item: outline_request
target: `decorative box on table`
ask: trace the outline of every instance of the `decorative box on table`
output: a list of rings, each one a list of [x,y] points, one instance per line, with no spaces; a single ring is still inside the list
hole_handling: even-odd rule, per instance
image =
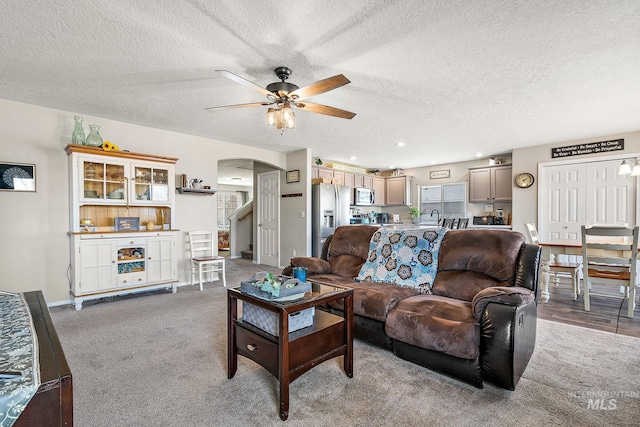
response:
[[[269,292],[262,291],[259,286],[254,285],[259,281],[261,273],[257,273],[250,280],[241,282],[241,291],[261,299],[272,301],[289,301],[302,298],[306,292],[311,292],[311,282],[301,282],[297,279],[286,276],[278,275],[273,277],[282,281],[278,298]],[[242,320],[265,331],[270,334],[275,336],[279,336],[279,317],[278,313],[261,308],[247,302],[243,302],[242,313]],[[288,331],[292,332],[312,325],[316,307],[312,307],[289,315]],[[290,288],[285,287],[290,283],[296,283],[296,285]]]

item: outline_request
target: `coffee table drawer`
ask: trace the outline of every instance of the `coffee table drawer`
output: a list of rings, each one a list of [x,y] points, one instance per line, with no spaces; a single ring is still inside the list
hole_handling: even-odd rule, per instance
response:
[[[238,351],[241,354],[252,359],[271,372],[278,372],[278,345],[256,334],[241,327],[236,328],[236,343]]]

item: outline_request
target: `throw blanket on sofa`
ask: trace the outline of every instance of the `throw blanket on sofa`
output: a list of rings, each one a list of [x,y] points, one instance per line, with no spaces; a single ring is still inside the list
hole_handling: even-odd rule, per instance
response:
[[[363,265],[356,280],[361,281],[371,281],[394,284],[398,286],[414,288],[421,293],[431,293],[431,288],[438,269],[438,254],[442,240],[448,229],[444,228],[422,229],[387,229],[383,227],[371,237],[368,259]]]

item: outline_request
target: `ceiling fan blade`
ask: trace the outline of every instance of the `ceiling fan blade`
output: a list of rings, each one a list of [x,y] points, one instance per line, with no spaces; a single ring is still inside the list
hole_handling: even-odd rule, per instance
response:
[[[254,106],[265,106],[275,104],[272,102],[258,102],[254,103],[238,104],[233,105],[221,106],[212,107],[204,108],[204,110],[224,109],[233,108],[253,107]]]
[[[305,102],[300,102],[293,104],[297,107],[303,110],[315,113],[323,114],[340,118],[348,119],[352,119],[356,114],[351,112],[333,107],[313,103]]]
[[[270,96],[277,98],[278,96],[256,84],[245,79],[237,75],[225,70],[215,70],[222,74],[226,77],[244,86],[255,90],[259,92],[268,97]]]
[[[344,75],[340,74],[311,84],[298,89],[288,94],[289,98],[301,100],[332,90],[350,83],[350,81]]]

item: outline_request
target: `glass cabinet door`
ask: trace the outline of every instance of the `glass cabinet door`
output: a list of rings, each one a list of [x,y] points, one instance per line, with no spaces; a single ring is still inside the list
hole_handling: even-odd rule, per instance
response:
[[[120,199],[125,199],[125,169],[124,164],[111,163],[82,160],[80,163],[82,180],[81,178],[80,199],[88,201]]]
[[[169,202],[169,170],[160,168],[141,166],[134,166],[133,174],[134,186],[134,196],[135,201],[142,201],[165,202]]]

